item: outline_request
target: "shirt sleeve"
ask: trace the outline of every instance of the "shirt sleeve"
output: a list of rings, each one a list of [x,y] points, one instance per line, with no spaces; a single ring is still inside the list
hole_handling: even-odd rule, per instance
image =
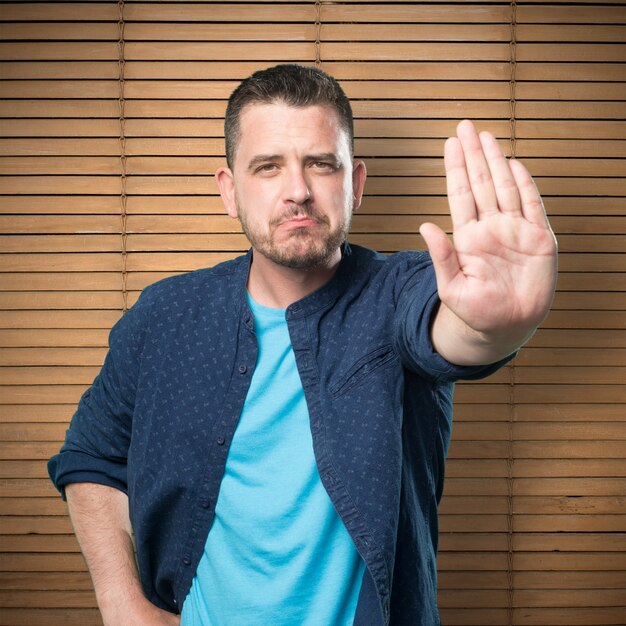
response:
[[[433,318],[437,311],[440,303],[433,265],[427,253],[421,253],[401,274],[401,288],[397,299],[396,316],[394,322],[394,336],[395,346],[405,366],[411,370],[427,378],[443,382],[450,382],[460,379],[479,379],[492,374],[514,357],[516,353],[509,355],[503,359],[491,364],[474,366],[462,366],[449,362],[436,351],[432,343],[430,329]]]
[[[111,486],[127,493],[127,456],[131,436],[133,415],[140,361],[149,319],[146,299],[143,294],[137,304],[125,314],[112,329],[109,336],[109,349],[102,368],[92,385],[83,395],[66,433],[66,439],[59,452],[49,460],[48,470],[51,479],[64,498],[66,484],[78,482],[91,482]]]

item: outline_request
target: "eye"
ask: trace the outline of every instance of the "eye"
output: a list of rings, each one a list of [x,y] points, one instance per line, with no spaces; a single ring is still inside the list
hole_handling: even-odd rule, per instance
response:
[[[316,169],[318,169],[324,171],[333,171],[336,169],[334,165],[334,164],[327,162],[321,161],[317,161],[312,163],[312,166]]]
[[[266,173],[270,173],[276,170],[278,166],[274,163],[265,163],[257,168],[254,172]]]

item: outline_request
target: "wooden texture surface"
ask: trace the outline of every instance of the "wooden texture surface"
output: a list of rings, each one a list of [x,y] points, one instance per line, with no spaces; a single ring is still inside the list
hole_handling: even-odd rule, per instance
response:
[[[365,158],[370,175],[363,206],[354,219],[351,240],[387,252],[423,246],[417,227],[426,219],[449,229],[441,153],[444,140],[464,116],[496,134],[505,152],[523,159],[535,177],[560,244],[560,277],[553,312],[513,364],[486,380],[459,384],[445,495],[440,508],[439,599],[444,625],[618,626],[626,623],[626,22],[626,3],[616,1],[482,2],[345,0],[320,3],[321,66],[339,79],[355,105],[356,155]],[[283,61],[313,63],[316,56],[316,2],[125,2],[123,64],[119,65],[119,12],[117,2],[51,3],[6,2],[0,6],[0,263],[0,626],[83,626],[101,624],[89,578],[62,502],[47,478],[46,460],[57,451],[77,400],[96,374],[106,352],[108,330],[145,286],[165,276],[221,262],[247,249],[239,224],[224,216],[212,175],[223,159],[222,118],[229,93],[251,71]],[[123,190],[127,219],[121,218]],[[123,131],[125,164],[120,161]]]

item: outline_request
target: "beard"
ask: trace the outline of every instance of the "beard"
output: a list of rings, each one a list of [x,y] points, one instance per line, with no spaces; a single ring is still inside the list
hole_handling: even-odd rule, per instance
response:
[[[351,211],[344,211],[344,217],[336,227],[332,230],[329,219],[312,206],[304,205],[293,205],[282,215],[270,221],[265,232],[249,223],[244,210],[238,204],[237,208],[241,226],[253,249],[276,264],[293,269],[306,270],[326,266],[346,239],[351,225]],[[316,223],[316,227],[293,228],[279,238],[277,231],[281,223],[296,217],[307,217]]]

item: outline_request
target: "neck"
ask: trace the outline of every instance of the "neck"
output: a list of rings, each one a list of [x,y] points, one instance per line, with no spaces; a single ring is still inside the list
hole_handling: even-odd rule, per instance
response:
[[[327,283],[334,275],[341,259],[341,252],[339,248],[329,262],[323,266],[310,269],[295,269],[279,265],[268,259],[254,250],[247,287],[252,298],[261,305],[274,308],[286,308],[291,304],[309,295]]]

